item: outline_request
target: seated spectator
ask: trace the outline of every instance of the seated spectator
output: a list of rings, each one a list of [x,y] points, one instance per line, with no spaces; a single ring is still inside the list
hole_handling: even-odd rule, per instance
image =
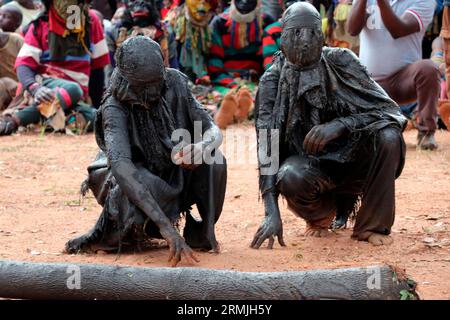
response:
[[[281,16],[285,9],[284,10],[281,4],[280,6],[280,0],[262,0],[262,12],[266,12],[274,19],[278,20]]]
[[[116,25],[120,24],[124,17],[126,11],[126,7],[123,6],[118,8],[117,9],[114,14],[112,18],[111,19],[111,23],[112,25]]]
[[[417,122],[418,132],[418,146],[425,150],[433,150],[438,147],[434,135],[437,125],[437,108],[440,91],[440,78],[439,71],[431,60],[422,60],[422,41],[427,27],[432,21],[436,4],[435,1],[425,0],[404,0],[400,1],[376,0],[354,0],[348,23],[349,33],[354,36],[360,35],[360,60],[367,67],[370,74],[398,104],[406,104],[418,100]]]
[[[207,64],[206,58],[209,53],[211,45],[211,33],[208,25],[214,13],[216,0],[187,0],[184,4],[172,11],[167,17],[170,19],[169,24],[175,35],[175,39],[178,44],[179,53],[178,53],[181,70],[194,82],[198,79],[207,78]]]
[[[7,108],[8,105],[14,97],[17,87],[17,76],[14,70],[14,64],[17,56],[23,44],[23,40],[22,37],[14,33],[8,33],[0,31],[0,104],[0,111]]]
[[[0,135],[7,135],[15,132],[20,125],[24,126],[39,123],[42,119],[41,115],[50,122],[55,129],[54,117],[61,121],[61,117],[68,116],[73,119],[74,114],[77,119],[83,118],[86,124],[94,124],[95,109],[81,102],[88,96],[88,86],[90,75],[94,74],[98,75],[98,81],[103,81],[103,67],[109,63],[109,56],[100,21],[94,13],[89,10],[86,2],[80,2],[82,12],[85,16],[79,28],[67,29],[66,17],[67,5],[62,5],[62,1],[56,0],[46,0],[45,4],[46,8],[45,14],[33,22],[25,35],[25,42],[18,55],[15,66],[21,86],[34,97],[34,103],[11,115],[0,118]],[[89,33],[86,33],[85,21],[90,21]],[[84,37],[79,36],[85,33]]]
[[[233,88],[238,86],[236,78],[246,79],[257,78],[263,72],[262,49],[262,39],[264,27],[265,27],[274,21],[271,17],[260,11],[260,1],[256,0],[232,0],[231,5],[225,12],[217,16],[211,21],[210,26],[212,34],[212,45],[208,62],[208,72],[213,84],[229,88]]]
[[[178,2],[180,2],[177,0],[163,0],[161,4],[160,13],[161,19],[163,19],[164,20],[169,12],[179,6]]]
[[[12,7],[21,11],[23,17],[22,20],[20,27],[22,29],[27,26],[30,22],[34,20],[42,13],[43,9],[38,3],[38,2],[31,0],[14,0],[1,7],[4,8]],[[60,1],[63,2],[65,1]]]
[[[169,47],[167,30],[160,20],[158,11],[153,2],[141,0],[131,0],[128,1],[122,18],[119,23],[114,24],[106,33],[107,35],[107,41],[109,50],[113,56],[119,46],[129,37],[140,35],[148,36],[159,44],[163,53],[165,65],[169,67]]]
[[[13,32],[20,31],[19,28],[21,26],[22,20],[22,14],[20,10],[13,6],[2,6],[4,7],[0,7],[0,29],[5,32]]]

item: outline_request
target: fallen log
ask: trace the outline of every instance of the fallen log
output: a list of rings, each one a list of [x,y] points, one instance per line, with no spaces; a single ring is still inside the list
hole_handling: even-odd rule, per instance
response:
[[[273,300],[278,299],[292,300],[315,299],[385,299],[418,298],[415,288],[415,282],[396,272],[389,266],[382,265],[359,268],[352,268],[328,270],[317,270],[293,272],[244,272],[195,268],[150,268],[92,264],[36,263],[9,261],[0,261],[0,297],[20,299],[162,299],[178,300],[217,299]]]

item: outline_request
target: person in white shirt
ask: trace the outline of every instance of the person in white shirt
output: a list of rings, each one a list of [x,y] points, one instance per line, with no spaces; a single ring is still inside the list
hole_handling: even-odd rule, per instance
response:
[[[440,72],[430,59],[422,59],[422,41],[427,27],[432,21],[436,4],[435,0],[354,0],[347,27],[350,34],[354,36],[360,35],[360,59],[371,75],[398,104],[405,104],[417,101],[418,105],[417,113],[418,139],[418,145],[423,149],[435,150],[438,146],[433,136],[437,127],[437,108],[440,91]]]

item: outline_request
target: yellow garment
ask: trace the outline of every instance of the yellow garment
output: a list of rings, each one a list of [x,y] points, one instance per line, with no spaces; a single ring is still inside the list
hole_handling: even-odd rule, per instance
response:
[[[348,19],[352,6],[351,4],[340,3],[336,6],[334,14],[334,18],[336,22],[341,21],[345,21]]]
[[[327,33],[328,25],[328,20],[327,18],[323,18],[322,21],[322,31],[325,35]]]
[[[331,46],[336,47],[348,48],[357,54],[359,53],[359,49],[360,43],[359,36],[354,37],[350,35],[346,29],[346,23],[350,13],[352,5],[345,1],[341,1],[335,8],[334,16],[335,24],[333,32],[333,40],[330,44]]]

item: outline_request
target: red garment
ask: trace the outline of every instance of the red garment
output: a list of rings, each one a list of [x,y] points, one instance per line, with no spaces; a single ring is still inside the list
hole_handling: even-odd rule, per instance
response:
[[[66,56],[64,61],[51,61],[49,53],[48,37],[49,29],[49,22],[41,20],[38,21],[37,27],[32,23],[24,37],[24,44],[18,55],[15,66],[16,68],[20,65],[25,65],[29,67],[38,74],[46,76],[59,78],[77,82],[83,90],[85,96],[88,96],[88,86],[91,69],[99,69],[104,67],[110,63],[110,58],[106,42],[104,37],[102,25],[95,13],[90,10],[89,12],[91,24],[89,29],[90,31],[90,54],[87,53],[83,56]]]

